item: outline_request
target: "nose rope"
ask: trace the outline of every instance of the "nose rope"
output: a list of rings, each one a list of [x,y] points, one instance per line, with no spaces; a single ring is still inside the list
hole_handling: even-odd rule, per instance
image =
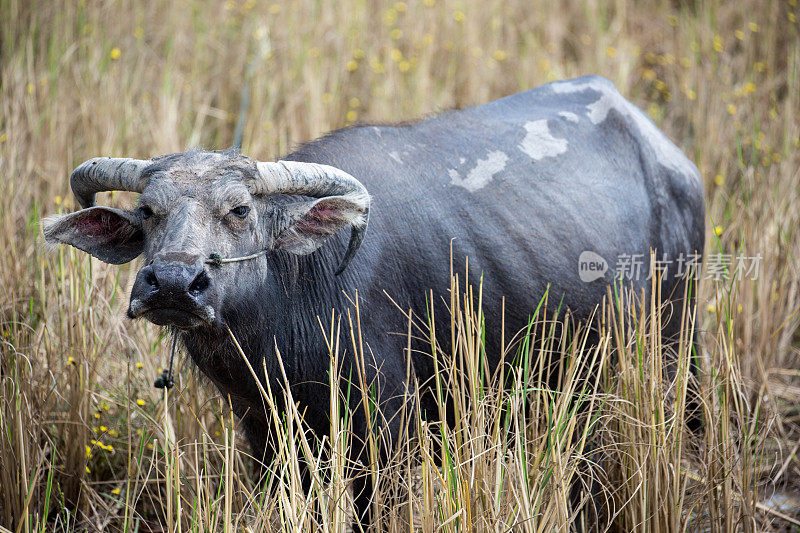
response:
[[[265,249],[255,253],[245,256],[238,257],[232,258],[224,258],[218,253],[211,253],[205,263],[214,265],[219,266],[222,264],[243,261],[247,260],[254,259],[261,256],[266,254],[269,251]]]
[[[177,333],[173,337],[168,370],[163,371],[161,375],[154,381],[154,387],[160,389],[165,388],[169,390],[174,386],[173,375],[173,363],[176,351],[177,339]]]

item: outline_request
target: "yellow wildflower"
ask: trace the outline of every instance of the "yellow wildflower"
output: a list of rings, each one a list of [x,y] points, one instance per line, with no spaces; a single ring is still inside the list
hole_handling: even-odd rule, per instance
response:
[[[615,47],[611,46],[607,46],[605,51],[606,55],[610,58],[615,58],[617,54],[617,50]]]
[[[331,93],[329,92],[325,92],[322,96],[322,102],[325,104],[330,104],[332,101],[333,97]]]
[[[401,13],[406,11],[407,10],[407,6],[406,2],[402,1],[397,1],[394,6],[396,11]]]
[[[117,47],[113,47],[110,52],[110,56],[111,60],[118,60],[121,55],[121,50]]]
[[[731,103],[732,104],[728,104],[727,108],[727,112],[731,115],[734,115],[736,112],[736,107],[735,105]]]
[[[716,310],[716,306],[712,303],[710,304],[708,304],[707,309],[708,312],[713,312]]]
[[[144,399],[138,398],[136,401],[137,405],[142,406],[144,406],[146,402],[145,401]]]
[[[716,235],[719,236],[722,234],[723,230],[722,226],[718,226],[720,225],[716,226],[715,226],[714,230]]]
[[[142,369],[144,365],[143,364],[142,362],[137,362],[135,366],[136,366],[137,369]]]
[[[358,117],[358,113],[354,110],[349,110],[346,115],[346,120],[349,122],[354,122]]]
[[[372,57],[370,60],[370,65],[374,72],[381,74],[385,72],[384,66],[383,65],[377,57]]]
[[[734,33],[735,37],[739,40],[744,40],[745,35],[743,31],[741,30],[736,30]]]
[[[91,458],[92,456],[92,449],[91,447],[87,445],[85,448],[85,454],[86,458]]]
[[[723,50],[723,45],[721,36],[717,35],[716,34],[713,38],[712,46],[714,50],[718,53],[721,53]]]
[[[390,31],[390,36],[393,40],[397,40],[401,38],[402,38],[403,34],[402,30],[398,28],[395,28]]]
[[[121,491],[120,488],[115,488],[113,489],[112,489],[111,493],[115,495],[119,495]]]
[[[4,132],[3,134],[0,134],[0,143],[5,143],[7,140],[7,136]]]
[[[755,33],[759,31],[759,27],[757,23],[753,22],[749,22],[749,25],[748,25],[751,32]]]
[[[358,65],[357,61],[353,60],[351,60],[347,62],[346,67],[348,71],[352,72],[358,69]]]
[[[493,56],[494,59],[499,62],[505,61],[507,59],[507,55],[506,51],[501,49],[498,49],[494,51]]]
[[[715,176],[714,181],[717,186],[722,186],[724,183],[724,178],[723,174],[720,173]]]
[[[466,17],[463,11],[457,10],[453,12],[453,18],[455,21],[460,23],[464,21]]]
[[[398,63],[398,68],[400,72],[405,73],[409,71],[411,67],[411,63],[409,61],[403,60]]]

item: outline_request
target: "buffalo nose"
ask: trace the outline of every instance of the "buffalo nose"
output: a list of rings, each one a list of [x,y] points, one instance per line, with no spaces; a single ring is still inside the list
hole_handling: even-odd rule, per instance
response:
[[[151,265],[144,268],[142,274],[144,280],[151,292],[160,292],[162,297],[179,297],[187,294],[195,298],[200,296],[210,287],[210,280],[202,262],[187,263],[183,262],[162,262],[156,261]]]
[[[216,296],[211,278],[205,269],[205,261],[194,255],[173,253],[157,256],[153,262],[140,270],[132,288],[128,316],[133,319],[143,316],[153,323],[164,326],[193,327],[203,323],[213,323],[215,314]]]

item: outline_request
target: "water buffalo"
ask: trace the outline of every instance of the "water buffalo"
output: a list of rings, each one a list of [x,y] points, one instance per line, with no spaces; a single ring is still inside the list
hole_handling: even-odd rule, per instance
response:
[[[302,404],[308,424],[322,436],[329,426],[328,355],[317,318],[345,308],[357,288],[362,306],[361,327],[371,359],[368,378],[380,380],[381,408],[390,415],[401,407],[406,374],[405,336],[406,320],[383,291],[404,307],[425,316],[427,288],[441,292],[449,287],[450,246],[459,264],[468,256],[473,273],[484,273],[483,295],[489,363],[498,364],[501,299],[504,295],[506,331],[521,329],[546,289],[579,319],[588,317],[605,295],[621,258],[640,257],[639,273],[624,279],[635,290],[646,288],[651,249],[673,261],[703,250],[704,241],[704,191],[696,167],[640,110],[624,99],[607,79],[591,76],[552,83],[477,107],[446,113],[414,124],[348,127],[306,144],[276,162],[258,162],[235,151],[195,150],[148,159],[94,158],[74,170],[70,184],[83,209],[47,221],[43,231],[48,242],[70,244],[108,263],[122,264],[144,254],[144,263],[133,285],[128,315],[173,328],[193,361],[231,402],[256,456],[268,454],[268,424],[258,386],[224,329],[229,325],[260,378],[279,388],[275,348],[279,348],[295,400]],[[110,190],[139,191],[138,207],[130,211],[94,205],[95,193]],[[412,358],[415,375],[422,384],[433,374],[432,359],[416,351]],[[363,514],[371,502],[369,480],[361,477],[354,487],[358,512]],[[664,271],[663,288],[666,299],[678,300],[679,271]],[[368,425],[361,409],[356,409],[352,429],[363,437]],[[677,334],[677,321],[667,320],[663,331],[668,338]],[[447,315],[442,297],[432,302],[439,317]],[[222,263],[218,259],[253,256],[245,261]],[[346,354],[344,376],[354,359]]]

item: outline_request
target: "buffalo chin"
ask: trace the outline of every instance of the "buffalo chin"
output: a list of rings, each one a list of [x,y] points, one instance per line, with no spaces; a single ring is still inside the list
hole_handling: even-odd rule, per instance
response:
[[[175,308],[158,308],[148,310],[141,314],[147,320],[157,325],[164,326],[171,326],[183,329],[189,329],[207,325],[213,321],[209,318],[200,316],[197,313]]]

